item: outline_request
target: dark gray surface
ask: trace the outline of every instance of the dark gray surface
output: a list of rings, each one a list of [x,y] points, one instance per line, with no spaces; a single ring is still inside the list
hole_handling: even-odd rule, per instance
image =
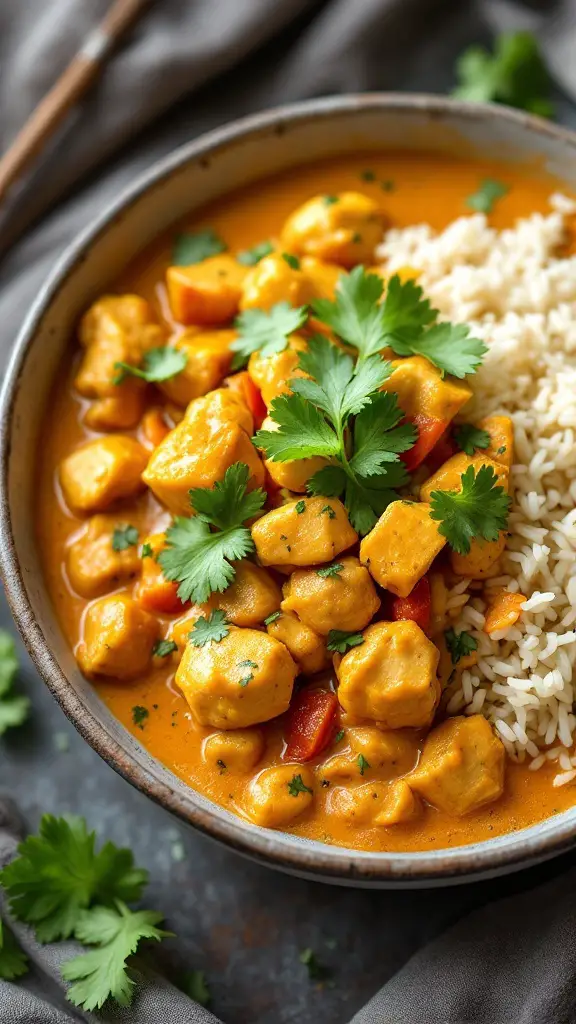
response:
[[[205,969],[214,995],[213,1009],[228,1024],[309,1024],[342,1024],[422,944],[470,907],[529,884],[563,867],[562,862],[499,882],[432,892],[370,892],[340,889],[290,878],[254,865],[191,832],[126,784],[81,740],[59,710],[23,652],[22,688],[31,696],[35,710],[29,725],[0,741],[0,786],[17,800],[30,826],[34,828],[42,811],[82,813],[101,836],[132,847],[138,863],[146,866],[152,875],[146,903],[163,911],[178,939],[169,941],[158,955],[172,971],[182,966]],[[415,67],[407,67],[399,85],[438,91],[449,86],[454,55],[465,45],[478,38],[478,25],[469,7],[464,4],[450,34],[436,40],[435,55]],[[309,946],[334,970],[333,987],[312,985],[298,959],[299,950]],[[570,123],[575,120],[569,105],[560,99],[559,116]],[[9,612],[2,603],[0,621],[10,626]],[[67,737],[69,751],[58,752],[60,737]],[[381,939],[383,921],[395,941]]]

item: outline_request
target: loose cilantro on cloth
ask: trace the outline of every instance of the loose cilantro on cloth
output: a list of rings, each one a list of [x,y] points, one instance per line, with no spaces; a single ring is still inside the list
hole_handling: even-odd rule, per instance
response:
[[[185,370],[188,359],[187,354],[182,350],[169,346],[163,346],[151,349],[144,355],[142,367],[137,367],[125,362],[115,362],[114,369],[118,371],[114,381],[115,385],[121,384],[127,376],[131,375],[150,383],[165,381]]]
[[[199,263],[208,258],[222,253],[227,250],[227,245],[213,229],[209,228],[203,231],[195,233],[182,233],[177,236],[174,243],[172,254],[172,265],[181,266],[186,266]]]
[[[469,456],[473,456],[476,449],[485,450],[490,446],[491,439],[489,433],[471,424],[463,424],[454,429],[454,438],[459,448]]]
[[[19,664],[16,652],[15,642],[8,632],[0,629],[0,736],[4,734],[8,729],[22,725],[28,717],[30,706],[29,698],[14,692],[14,684],[19,668]]]
[[[511,499],[502,486],[498,485],[498,478],[492,466],[484,465],[476,473],[472,464],[461,476],[461,491],[432,491],[430,498],[430,517],[440,523],[438,530],[456,552],[462,555],[468,554],[470,550],[470,542],[477,538],[489,541],[496,541],[501,531],[507,528]]]
[[[476,193],[467,197],[466,202],[467,206],[475,211],[488,214],[492,212],[495,202],[506,194],[509,190],[509,186],[495,179],[485,178],[482,181]]]
[[[0,979],[8,981],[12,981],[28,972],[28,961],[26,956],[20,948],[11,932],[7,930],[0,918]]]
[[[496,37],[493,54],[479,46],[471,46],[463,52],[458,61],[456,68],[459,84],[452,94],[459,98],[475,102],[496,102],[526,110],[544,117],[552,117],[553,107],[550,101],[551,82],[536,39],[531,33],[523,31],[514,33],[504,33]]]
[[[452,627],[444,632],[446,645],[453,665],[457,664],[461,658],[477,650],[478,646],[478,642],[468,631],[462,631],[458,634]]]
[[[235,324],[239,337],[232,342],[230,348],[236,353],[232,365],[232,369],[238,369],[244,366],[251,354],[258,351],[261,356],[268,356],[281,352],[287,347],[290,334],[298,330],[306,322],[307,312],[306,307],[293,307],[286,301],[273,305],[268,311],[257,309],[244,310],[236,319]]]
[[[261,512],[266,499],[265,492],[259,488],[249,492],[247,488],[250,471],[245,463],[236,463],[226,470],[223,480],[215,483],[214,488],[197,488],[190,491],[190,503],[196,514],[193,518],[177,517],[166,532],[166,547],[157,557],[166,579],[179,582],[178,595],[183,602],[191,600],[199,604],[204,603],[213,591],[225,591],[235,578],[235,569],[232,563],[243,558],[254,550],[250,529],[243,524]]]

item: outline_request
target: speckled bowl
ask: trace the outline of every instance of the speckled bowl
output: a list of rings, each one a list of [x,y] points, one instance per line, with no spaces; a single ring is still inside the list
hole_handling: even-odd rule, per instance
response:
[[[321,880],[368,887],[425,886],[488,877],[539,862],[576,845],[576,808],[528,829],[481,843],[447,850],[399,854],[361,852],[325,845],[250,825],[186,786],[149,753],[112,715],[80,673],[58,623],[43,580],[33,528],[33,484],[42,420],[55,373],[79,315],[110,283],[133,256],[175,220],[236,187],[297,164],[339,154],[394,148],[462,155],[462,151],[522,162],[539,161],[573,188],[576,184],[576,135],[532,117],[500,107],[463,104],[439,97],[376,94],[316,100],[246,118],[183,146],[144,175],[70,245],[40,293],[19,335],[1,393],[0,564],[13,614],[35,664],[60,705],[82,735],[115,770],[184,821],[243,854],[280,869]]]

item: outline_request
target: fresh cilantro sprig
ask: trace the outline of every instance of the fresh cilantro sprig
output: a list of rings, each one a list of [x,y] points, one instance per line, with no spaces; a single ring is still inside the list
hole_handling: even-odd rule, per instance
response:
[[[456,632],[453,628],[449,628],[444,634],[447,648],[451,658],[452,664],[455,665],[465,656],[477,650],[478,646],[478,641],[467,631]]]
[[[30,710],[30,702],[28,698],[14,692],[14,685],[19,668],[19,663],[16,653],[15,642],[8,632],[0,629],[0,736],[4,734],[8,729],[22,725],[27,718]]]
[[[28,970],[28,961],[26,956],[20,948],[11,932],[7,930],[0,918],[0,979],[8,981],[11,981],[26,974]]]
[[[39,942],[49,942],[70,937],[75,931],[80,912],[95,902],[110,906],[115,900],[134,901],[139,899],[147,879],[147,872],[135,867],[131,851],[107,842],[97,854],[95,850],[95,833],[88,832],[85,820],[77,818],[55,818],[50,815],[43,815],[38,836],[29,836],[18,846],[18,856],[0,872],[0,883],[6,891],[12,911],[17,918],[34,925]]]
[[[129,376],[133,376],[150,383],[165,381],[180,373],[185,369],[188,359],[187,353],[172,346],[164,346],[151,349],[145,353],[141,368],[125,362],[116,362],[113,367],[117,372],[112,383],[119,385]]]
[[[488,432],[477,427],[472,424],[465,423],[457,427],[454,431],[454,438],[459,448],[469,456],[473,456],[476,449],[485,450],[490,446],[491,438]]]
[[[191,507],[197,514],[191,518],[177,517],[166,532],[166,547],[157,558],[166,579],[179,582],[178,595],[183,602],[191,600],[202,605],[214,591],[222,592],[231,584],[235,576],[234,562],[253,552],[254,546],[249,528],[243,524],[262,511],[266,496],[262,489],[247,490],[250,472],[246,464],[237,462],[228,468],[222,481],[216,482],[213,488],[196,488],[189,491]]]
[[[327,643],[327,649],[332,652],[336,653],[345,654],[347,650],[360,645],[364,643],[364,638],[361,632],[337,630],[334,629],[329,631]]]
[[[477,472],[471,464],[461,477],[461,489],[457,491],[434,490],[430,496],[430,517],[440,523],[438,530],[456,552],[462,555],[469,554],[471,541],[477,539],[496,542],[501,531],[507,529],[511,499],[502,486],[498,485],[498,478],[492,466],[482,465]]]
[[[459,98],[474,102],[496,102],[526,110],[544,117],[552,117],[553,107],[550,101],[551,82],[536,39],[531,33],[523,31],[514,33],[504,33],[496,37],[493,54],[479,46],[471,46],[463,52],[458,61],[456,68],[459,84],[452,94]]]
[[[234,321],[239,336],[229,346],[235,354],[232,364],[232,370],[238,369],[245,365],[249,357],[256,351],[263,356],[269,356],[284,351],[288,344],[289,336],[296,331],[305,323],[307,316],[307,307],[293,307],[286,301],[273,305],[268,311],[257,309],[249,309],[242,312]]]
[[[207,617],[201,616],[197,619],[193,627],[188,636],[194,647],[202,647],[211,642],[218,642],[224,639],[230,631],[230,625],[223,611],[215,608]]]
[[[121,1006],[127,1007],[131,1005],[135,983],[127,972],[127,959],[135,953],[142,939],[160,941],[171,934],[157,927],[164,915],[154,911],[142,910],[132,911],[122,900],[116,900],[114,907],[98,906],[80,914],[75,926],[75,936],[82,944],[96,947],[64,963],[61,970],[63,979],[72,983],[66,995],[70,1002],[89,1011],[102,1008],[107,999],[112,998]]]
[[[187,266],[199,263],[208,258],[222,253],[227,250],[227,245],[213,229],[209,228],[203,231],[194,233],[187,232],[177,235],[172,249],[172,265],[179,266]]]
[[[397,274],[390,279],[383,300],[384,282],[379,275],[369,273],[360,265],[339,279],[334,300],[318,299],[311,303],[316,316],[330,327],[342,341],[358,350],[359,363],[389,347],[399,356],[422,355],[444,372],[462,378],[476,370],[487,350],[483,342],[469,336],[469,328],[462,324],[456,325],[446,322],[437,323],[438,311],[431,308],[429,300],[424,298],[422,289],[412,279],[402,282]]]
[[[325,467],[312,476],[308,483],[309,493],[331,497],[343,495],[353,525],[360,534],[368,532],[389,503],[396,498],[395,488],[407,482],[408,477],[399,455],[414,445],[416,434],[413,425],[401,423],[402,415],[395,394],[378,391],[391,372],[390,364],[374,354],[355,364],[352,358],[322,336],[309,339],[307,351],[299,352],[299,367],[307,376],[290,380],[291,393],[277,397],[271,405],[270,414],[279,428],[273,431],[260,430],[255,437],[255,444],[265,450],[267,458],[281,462],[319,456],[332,460],[332,464]]]

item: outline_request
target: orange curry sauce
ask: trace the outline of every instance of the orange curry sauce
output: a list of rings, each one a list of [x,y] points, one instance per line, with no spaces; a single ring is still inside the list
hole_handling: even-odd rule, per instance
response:
[[[537,173],[527,175],[513,166],[398,154],[369,154],[305,166],[232,194],[207,208],[202,215],[174,228],[135,260],[119,280],[110,282],[109,292],[134,292],[150,300],[161,320],[169,316],[163,281],[176,229],[198,230],[210,226],[223,237],[232,252],[246,249],[267,238],[277,236],[288,213],[312,195],[358,190],[376,199],[398,227],[425,221],[438,230],[466,211],[465,198],[476,191],[482,179],[490,176],[512,186],[489,219],[499,229],[534,211],[545,211],[554,183]],[[288,831],[334,844],[376,851],[428,850],[471,843],[529,826],[576,803],[576,787],[551,788],[551,779],[556,770],[545,767],[534,773],[508,762],[504,797],[484,809],[459,819],[430,808],[412,823],[385,828],[357,829],[325,813],[326,790],[317,786],[314,803]],[[176,665],[171,663],[151,670],[147,677],[128,682],[103,681],[96,684],[100,695],[114,713],[148,750],[191,786],[217,802],[241,814],[242,794],[252,774],[244,778],[215,771],[201,760],[201,741],[214,730],[195,725],[186,703],[173,684]],[[81,423],[86,402],[73,391],[72,382],[81,355],[73,338],[50,402],[38,471],[40,482],[37,529],[47,583],[64,631],[73,647],[78,644],[87,601],[71,592],[64,567],[66,546],[82,524],[65,508],[57,481],[57,464],[78,445],[95,435]],[[170,518],[149,493],[121,506],[121,519],[138,527],[141,536],[167,526]],[[282,724],[277,720],[263,725],[267,746],[258,770],[278,761],[282,747]],[[142,729],[132,723],[132,707],[143,704],[150,711]],[[365,167],[376,172],[373,183],[360,178]],[[392,191],[382,187],[382,181],[395,183]]]

